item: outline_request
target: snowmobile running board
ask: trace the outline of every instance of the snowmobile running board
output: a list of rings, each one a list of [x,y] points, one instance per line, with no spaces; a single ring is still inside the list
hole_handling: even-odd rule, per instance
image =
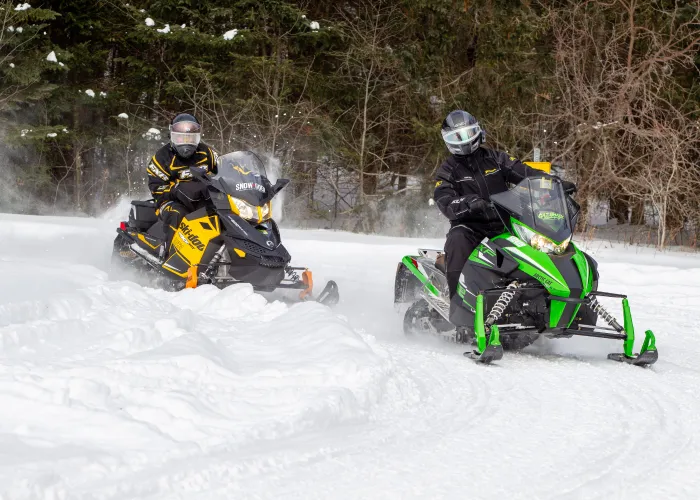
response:
[[[658,351],[655,344],[655,336],[651,330],[645,331],[645,338],[639,354],[633,353],[635,336],[631,313],[627,297],[623,295],[603,292],[592,292],[585,299],[565,298],[550,295],[548,299],[574,303],[598,305],[593,296],[601,296],[621,298],[623,311],[624,326],[620,326],[618,322],[604,309],[599,309],[602,317],[611,325],[611,329],[599,329],[594,326],[587,329],[579,329],[566,328],[538,331],[535,327],[530,330],[554,338],[561,337],[580,336],[618,340],[623,340],[623,353],[610,353],[607,359],[645,367],[655,363],[658,359]],[[472,352],[465,352],[464,356],[481,363],[487,364],[503,357],[503,349],[500,342],[500,333],[497,325],[487,326],[484,320],[484,295],[496,293],[502,293],[503,289],[492,289],[481,292],[476,298],[476,305],[474,331],[478,348]],[[530,289],[537,289],[532,287],[524,287],[513,290],[518,292]],[[529,330],[519,329],[518,333]]]

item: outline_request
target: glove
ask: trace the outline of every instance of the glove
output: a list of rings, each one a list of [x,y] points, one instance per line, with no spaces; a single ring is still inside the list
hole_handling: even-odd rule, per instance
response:
[[[562,180],[562,186],[564,190],[565,193],[570,195],[575,193],[577,192],[577,188],[576,186],[573,182]]]
[[[477,198],[474,200],[469,202],[469,209],[472,214],[476,214],[480,213],[485,215],[490,207],[490,204],[482,198]]]
[[[180,201],[187,205],[191,204],[198,201],[209,198],[207,186],[199,182],[189,181],[191,182],[178,182],[175,187],[171,191],[171,195],[174,200]]]

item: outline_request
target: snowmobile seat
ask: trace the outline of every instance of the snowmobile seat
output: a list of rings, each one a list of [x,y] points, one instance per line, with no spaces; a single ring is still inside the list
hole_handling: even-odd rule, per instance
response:
[[[129,216],[129,225],[140,230],[146,231],[158,221],[158,218],[156,214],[156,209],[155,202],[151,200],[147,201],[141,201],[135,200],[131,202],[132,207]]]
[[[439,253],[437,257],[435,263],[436,268],[441,271],[441,272],[446,273],[445,253]]]

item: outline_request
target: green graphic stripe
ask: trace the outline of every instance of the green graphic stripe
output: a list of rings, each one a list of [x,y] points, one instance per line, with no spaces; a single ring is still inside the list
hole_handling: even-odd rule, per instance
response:
[[[415,266],[414,266],[410,256],[405,256],[402,260],[402,262],[424,285],[434,296],[439,297],[440,293],[424,274]]]

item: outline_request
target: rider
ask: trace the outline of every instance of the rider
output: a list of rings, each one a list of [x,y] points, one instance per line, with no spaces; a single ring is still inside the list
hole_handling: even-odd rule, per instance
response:
[[[182,113],[174,117],[170,125],[170,142],[159,149],[152,158],[147,168],[148,178],[148,185],[156,204],[158,214],[164,223],[167,244],[171,241],[183,217],[197,209],[205,199],[209,196],[205,186],[197,182],[193,182],[188,167],[205,167],[209,173],[217,173],[217,163],[218,155],[212,148],[201,141],[201,124],[192,114]],[[165,245],[161,249],[161,257],[165,250]]]
[[[500,234],[506,229],[496,211],[489,205],[491,195],[506,191],[509,184],[517,184],[525,177],[545,174],[526,165],[506,153],[480,147],[485,141],[485,133],[478,122],[471,114],[461,110],[455,110],[448,114],[442,125],[442,137],[451,155],[442,164],[437,171],[435,188],[433,197],[441,212],[450,220],[451,226],[445,245],[446,261],[446,275],[451,299],[456,292],[462,270],[472,252],[483,238]],[[564,189],[569,193],[575,190],[574,183],[562,181]]]

